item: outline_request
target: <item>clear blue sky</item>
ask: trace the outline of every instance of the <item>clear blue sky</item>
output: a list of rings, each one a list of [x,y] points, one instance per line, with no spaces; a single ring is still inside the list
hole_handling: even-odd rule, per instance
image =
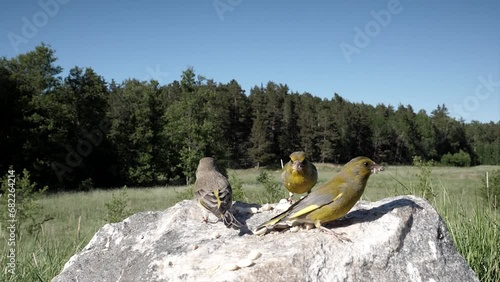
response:
[[[336,93],[351,101],[372,104],[383,103],[395,106],[411,104],[415,110],[424,109],[429,113],[440,104],[446,104],[452,116],[485,122],[500,120],[500,0],[467,1],[393,0],[290,1],[227,0],[191,1],[186,0],[162,1],[101,1],[55,0],[27,1],[7,0],[0,3],[0,55],[8,57],[31,50],[42,41],[55,48],[59,64],[67,71],[74,66],[91,67],[108,81],[113,78],[119,82],[127,78],[149,79],[154,78],[165,84],[180,78],[181,72],[192,65],[197,73],[224,83],[236,78],[249,95],[250,87],[271,81],[288,85],[292,91],[307,92],[319,97],[330,98]],[[49,3],[49,9],[44,10],[44,3]]]

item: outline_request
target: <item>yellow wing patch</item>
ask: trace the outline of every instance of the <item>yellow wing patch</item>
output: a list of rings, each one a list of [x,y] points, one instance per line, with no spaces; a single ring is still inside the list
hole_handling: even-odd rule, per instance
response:
[[[333,200],[334,201],[338,200],[343,194],[344,193],[340,193],[340,194],[336,196]]]
[[[303,215],[313,211],[321,207],[313,204],[293,214],[289,217],[291,219],[296,218]],[[341,193],[335,197],[332,202],[337,200],[344,194],[342,193]]]
[[[319,206],[317,205],[311,205],[291,215],[290,218],[291,219],[295,218],[308,213],[319,208]]]
[[[221,205],[221,201],[219,195],[219,191],[218,189],[214,189],[214,195],[217,201],[217,206],[219,209]]]
[[[286,216],[286,214],[282,214],[284,215],[278,217],[274,219],[272,219],[264,224],[260,225],[263,226],[267,226],[276,224],[278,222]]]

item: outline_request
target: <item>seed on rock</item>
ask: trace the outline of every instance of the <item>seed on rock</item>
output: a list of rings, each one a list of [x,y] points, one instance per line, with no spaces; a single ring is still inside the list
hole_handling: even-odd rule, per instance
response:
[[[315,228],[314,227],[314,225],[309,223],[305,224],[305,229],[308,230]]]
[[[258,259],[262,254],[259,252],[255,250],[253,250],[248,254],[247,258],[253,261],[254,260]]]
[[[259,211],[261,212],[265,211],[269,211],[273,209],[273,207],[269,204],[264,204],[264,205],[260,207]]]
[[[254,213],[254,208],[252,207],[233,207],[236,213],[241,214],[254,214],[255,212]]]
[[[232,271],[238,270],[240,268],[237,264],[231,263],[227,264],[224,267],[225,270]]]
[[[255,263],[252,260],[248,259],[242,259],[237,262],[237,266],[241,268],[252,266]]]
[[[284,211],[288,209],[291,205],[288,201],[282,203],[282,201],[280,201],[280,202],[277,206],[276,204],[275,210],[278,211]]]

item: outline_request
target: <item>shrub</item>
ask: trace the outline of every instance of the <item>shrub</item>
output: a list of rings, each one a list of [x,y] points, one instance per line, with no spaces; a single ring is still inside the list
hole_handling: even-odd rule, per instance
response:
[[[239,178],[234,173],[230,175],[229,183],[230,182],[231,183],[232,193],[232,197],[233,201],[248,201],[247,197],[244,192],[242,187],[243,185],[243,181]]]
[[[18,227],[15,231],[20,235],[24,231],[28,231],[29,235],[41,231],[41,225],[45,222],[52,219],[50,216],[44,215],[41,211],[41,205],[36,201],[42,197],[42,196],[48,188],[47,185],[41,189],[37,189],[37,183],[31,181],[29,171],[23,168],[22,176],[18,174],[16,175],[14,184],[15,192],[13,193],[15,197],[15,217]],[[0,191],[1,196],[0,199],[0,206],[7,207],[8,198],[7,198],[9,187],[7,179],[9,175],[6,175],[2,180]],[[6,219],[9,215],[7,209],[3,209],[0,212],[2,214],[2,218]],[[9,170],[13,170],[11,166]]]
[[[267,197],[266,197],[268,202],[279,201],[283,196],[283,191],[284,191],[281,187],[280,183],[278,183],[274,181],[269,173],[265,171],[262,171],[259,176],[258,175],[257,181],[263,185],[267,193]]]
[[[105,204],[107,211],[107,215],[106,222],[112,223],[119,222],[127,217],[131,214],[127,206],[129,201],[127,191],[127,186],[124,186],[121,191],[117,195],[113,192],[111,201]]]
[[[471,165],[471,158],[469,154],[461,150],[457,153],[453,154],[448,153],[442,156],[441,160],[441,164],[449,166],[463,167],[467,167]]]
[[[418,181],[414,190],[414,195],[415,193],[419,196],[426,199],[431,203],[436,197],[436,193],[435,193],[431,179],[432,167],[434,163],[433,161],[428,161],[424,162],[420,157],[414,155],[413,160],[413,165],[420,169],[417,175]]]
[[[92,191],[94,188],[94,184],[92,179],[91,178],[87,178],[89,179],[84,180],[79,184],[78,189],[79,191],[86,192]]]

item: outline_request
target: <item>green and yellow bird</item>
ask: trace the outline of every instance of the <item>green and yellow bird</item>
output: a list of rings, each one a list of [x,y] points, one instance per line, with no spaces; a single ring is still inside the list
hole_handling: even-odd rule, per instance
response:
[[[304,151],[298,151],[290,154],[290,161],[283,167],[282,178],[282,182],[285,187],[289,192],[289,196],[288,200],[291,201],[293,194],[302,194],[306,192],[310,193],[312,189],[317,182],[318,176],[317,170],[313,163],[308,160]]]
[[[217,167],[213,158],[209,157],[205,157],[200,160],[197,168],[194,195],[200,205],[206,210],[203,217],[203,222],[208,222],[208,214],[206,211],[209,211],[222,221],[228,227],[238,228],[243,227],[241,223],[237,221],[233,214],[229,211],[232,205],[232,189],[226,177],[225,177],[219,172]]]
[[[321,226],[340,218],[347,214],[350,210],[360,198],[364,191],[369,177],[373,173],[377,173],[385,168],[377,164],[367,157],[356,157],[347,163],[339,173],[319,188],[309,194],[294,204],[286,211],[266,222],[260,225],[254,230],[254,234],[259,235],[263,235],[270,231],[287,229],[293,226],[303,225],[312,226],[334,232]]]

